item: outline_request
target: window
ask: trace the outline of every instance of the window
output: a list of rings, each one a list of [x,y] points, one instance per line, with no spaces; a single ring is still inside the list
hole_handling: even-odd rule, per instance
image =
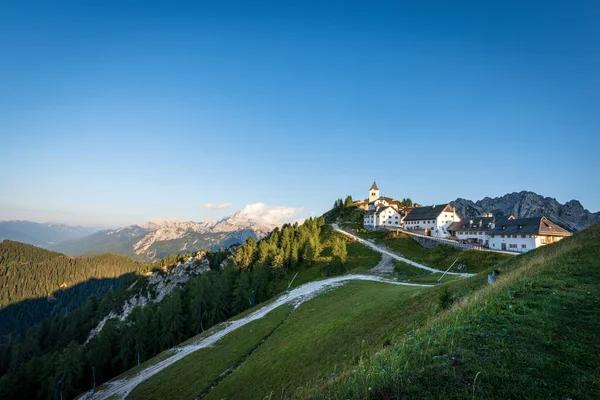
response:
[[[505,236],[506,235],[501,235],[501,238],[504,238]]]
[[[526,238],[528,236],[524,234],[520,236],[523,238]]]
[[[540,236],[541,242],[541,244],[546,244],[546,237],[544,236]]]
[[[512,248],[517,248],[517,244],[510,244],[509,247]]]
[[[512,238],[517,238],[517,235],[512,235]]]
[[[482,232],[478,232],[479,235],[482,235]]]
[[[526,244],[522,244],[521,247],[522,249],[526,249],[527,248]]]
[[[494,235],[490,235],[491,238],[494,238],[496,236]]]

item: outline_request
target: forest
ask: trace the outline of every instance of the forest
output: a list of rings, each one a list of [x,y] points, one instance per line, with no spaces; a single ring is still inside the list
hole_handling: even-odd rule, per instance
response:
[[[92,388],[94,372],[96,385],[106,381],[171,347],[243,311],[276,295],[279,283],[287,278],[289,273],[315,261],[324,247],[321,233],[324,222],[323,218],[310,218],[302,224],[286,225],[270,233],[265,239],[257,241],[250,236],[222,268],[226,252],[208,252],[211,270],[201,275],[192,277],[182,288],[174,290],[160,302],[136,309],[125,321],[109,320],[97,336],[86,343],[89,331],[112,310],[118,310],[126,295],[130,280],[122,281],[116,290],[111,290],[103,296],[89,296],[82,306],[65,316],[59,315],[46,319],[28,331],[24,339],[0,347],[0,398],[45,399],[53,396],[59,381],[63,382],[63,394],[65,398],[71,398]],[[342,268],[346,257],[345,241],[334,237],[332,246],[334,267]],[[172,255],[169,260],[145,268],[168,267],[168,263],[183,259],[183,255]],[[23,254],[18,261],[24,263],[31,262]],[[54,259],[61,255],[33,255]]]
[[[135,274],[140,274],[157,267],[133,260],[126,257],[107,254],[91,257],[71,257],[34,246],[17,242],[6,240],[0,243],[0,343],[10,342],[21,338],[30,327],[48,317],[64,315],[81,306],[90,295],[101,297],[110,290],[118,288],[121,283],[133,279]]]

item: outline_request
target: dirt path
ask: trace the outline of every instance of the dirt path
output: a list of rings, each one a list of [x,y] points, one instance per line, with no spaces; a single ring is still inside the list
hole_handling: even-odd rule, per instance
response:
[[[415,267],[423,269],[431,272],[440,273],[444,274],[444,271],[426,266],[400,256],[394,253],[384,249],[380,247],[369,241],[363,239],[350,233],[343,230],[336,224],[332,224],[332,227],[337,231],[352,238],[362,244],[380,253],[385,256],[388,256],[392,258],[406,263]],[[446,275],[455,275],[465,277],[469,277],[477,274],[470,273],[446,272]]]
[[[284,304],[291,303],[298,305],[308,300],[329,287],[335,287],[347,281],[357,280],[381,282],[398,285],[421,287],[428,287],[433,285],[405,283],[370,275],[356,275],[352,274],[306,283],[277,298],[274,302],[267,305],[243,318],[226,323],[226,327],[209,336],[189,345],[174,348],[175,354],[141,371],[133,376],[105,383],[97,392],[90,396],[82,396],[81,399],[125,399],[130,392],[139,384],[186,356],[200,349],[214,345],[221,338],[231,332],[255,320],[263,317],[273,310]]]
[[[382,254],[382,258],[380,262],[373,268],[368,271],[371,273],[382,274],[386,273],[390,273],[394,271],[394,266],[392,257],[386,254]]]

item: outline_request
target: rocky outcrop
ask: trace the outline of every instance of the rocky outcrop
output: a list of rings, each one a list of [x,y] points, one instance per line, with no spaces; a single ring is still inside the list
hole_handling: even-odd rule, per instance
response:
[[[100,333],[107,321],[114,318],[117,318],[122,321],[126,319],[136,307],[142,307],[148,304],[161,302],[174,288],[183,286],[192,276],[202,274],[210,269],[210,264],[204,252],[198,252],[195,257],[190,257],[183,263],[179,263],[169,273],[159,272],[154,272],[148,279],[143,288],[137,285],[138,281],[129,287],[128,290],[132,295],[124,302],[121,313],[112,311],[89,333],[87,342]]]
[[[492,213],[497,216],[507,216],[512,215],[518,218],[534,217],[544,215],[558,224],[571,231],[579,231],[600,220],[600,212],[593,213],[584,208],[578,200],[572,200],[564,204],[559,203],[556,199],[539,195],[533,192],[524,191],[507,194],[501,197],[492,198],[488,197],[474,202],[470,200],[460,198],[450,203],[455,207],[458,214],[463,219],[479,216],[483,213]]]

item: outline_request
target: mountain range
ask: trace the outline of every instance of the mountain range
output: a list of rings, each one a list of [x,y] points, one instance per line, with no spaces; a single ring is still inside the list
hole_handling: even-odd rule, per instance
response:
[[[154,260],[162,258],[174,253],[188,252],[200,249],[216,249],[243,242],[250,236],[260,239],[275,228],[282,225],[283,221],[278,214],[275,218],[272,213],[273,209],[261,203],[248,205],[230,216],[217,221],[200,222],[167,220],[153,220],[141,225],[133,225],[114,230],[104,230],[82,238],[51,245],[46,247],[50,249],[73,256],[87,254],[112,253],[126,255],[139,259],[148,260]]]
[[[78,226],[72,226],[56,223],[39,223],[27,221],[0,221],[0,242],[5,239],[8,239],[39,246],[48,246],[60,242],[79,239],[89,235],[99,230],[98,228]]]
[[[39,246],[73,256],[109,253],[129,256],[141,260],[152,261],[175,253],[188,252],[200,249],[216,249],[243,242],[249,235],[259,240],[273,229],[288,221],[299,210],[282,207],[271,207],[261,203],[247,205],[241,210],[221,220],[201,222],[165,220],[152,220],[144,224],[127,226],[119,229],[98,231],[94,228],[49,223],[43,224],[25,221],[8,221],[0,222],[0,240],[7,239],[19,241]],[[565,228],[574,231],[583,229],[600,219],[600,212],[593,213],[584,208],[576,199],[561,205],[555,198],[546,197],[527,191],[510,193],[496,198],[486,197],[477,201],[459,198],[451,203],[463,219],[477,216],[483,213],[492,213],[497,216],[513,216],[520,218],[544,215]]]
[[[583,207],[579,201],[571,200],[562,205],[556,199],[542,196],[530,191],[522,191],[510,193],[500,197],[492,198],[488,197],[475,201],[459,198],[451,202],[459,216],[463,219],[479,216],[483,213],[491,213],[497,216],[513,216],[517,218],[523,218],[544,215],[556,223],[572,231],[579,231],[600,220],[600,212],[593,213]]]

